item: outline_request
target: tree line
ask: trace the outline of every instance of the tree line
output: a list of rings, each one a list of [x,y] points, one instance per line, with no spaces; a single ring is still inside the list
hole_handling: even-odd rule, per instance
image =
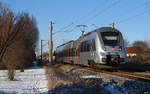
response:
[[[137,47],[136,52],[137,50],[136,55],[137,56],[130,56],[128,57],[128,61],[131,62],[143,64],[150,64],[150,46],[148,42],[147,41],[137,40],[138,41],[134,41],[131,46],[132,47]],[[129,45],[129,41],[125,40],[125,43],[128,48]]]

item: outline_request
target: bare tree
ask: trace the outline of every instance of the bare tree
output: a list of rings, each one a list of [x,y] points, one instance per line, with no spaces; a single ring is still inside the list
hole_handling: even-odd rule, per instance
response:
[[[33,16],[29,16],[29,14],[27,13],[21,13],[16,15],[5,5],[1,3],[0,4],[0,63],[4,63],[8,70],[8,75],[10,80],[12,80],[14,75],[14,69],[17,67],[21,69],[21,71],[26,67],[30,65],[33,61],[35,57],[35,48],[37,43],[38,37],[38,30],[35,19]]]
[[[0,4],[0,23],[1,21],[0,26],[0,32],[1,30],[0,35],[0,64],[2,61],[2,59],[7,49],[13,42],[18,33],[19,33],[24,26],[24,23],[22,21],[23,19],[19,16],[15,16],[13,12],[4,5],[1,3]]]
[[[145,41],[135,41],[133,44],[133,46],[139,47],[141,51],[145,51],[149,49],[148,43]]]
[[[145,41],[135,41],[133,44],[133,46],[140,48],[139,49],[137,53],[137,61],[140,63],[147,63],[149,60],[150,56],[148,43]]]
[[[35,49],[38,38],[38,31],[34,17],[30,17],[27,13],[24,13],[19,17],[23,20],[21,20],[24,25],[24,26],[20,32],[19,32],[14,40],[12,45],[10,45],[9,49],[8,47],[8,52],[5,54],[5,58],[6,57],[10,56],[10,52],[14,53],[12,55],[11,53],[11,58],[14,58],[15,64],[16,62],[18,66],[17,67],[21,69],[22,73],[23,72],[25,67],[29,66],[33,61],[35,58]],[[11,48],[11,47],[14,48],[10,51],[9,51]],[[6,60],[8,60],[7,57]],[[7,62],[6,65],[8,65]],[[18,24],[17,27],[19,26]],[[18,54],[15,54],[16,53]]]

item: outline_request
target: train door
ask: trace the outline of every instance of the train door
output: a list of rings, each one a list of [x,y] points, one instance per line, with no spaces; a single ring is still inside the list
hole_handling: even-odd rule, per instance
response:
[[[65,50],[63,50],[62,54],[63,52],[62,61],[63,62],[64,62],[65,52]]]
[[[70,61],[69,58],[70,60],[70,49],[69,51],[70,47],[68,45],[67,50],[67,60],[68,64]]]
[[[80,41],[78,44],[77,54],[78,64],[81,64],[80,57]]]
[[[74,48],[73,53],[73,62],[74,64],[78,64],[78,60],[77,53],[77,48]]]
[[[70,47],[69,52],[69,63],[73,64],[74,63],[73,58],[73,49],[74,48]]]
[[[95,48],[95,41],[96,40],[92,39],[90,45],[90,59],[93,60],[94,60],[94,58],[95,52],[94,54]]]

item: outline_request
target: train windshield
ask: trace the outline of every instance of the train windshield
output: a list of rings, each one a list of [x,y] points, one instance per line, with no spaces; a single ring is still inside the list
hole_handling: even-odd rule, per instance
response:
[[[114,46],[119,45],[119,33],[117,32],[101,32],[102,39],[105,46]]]

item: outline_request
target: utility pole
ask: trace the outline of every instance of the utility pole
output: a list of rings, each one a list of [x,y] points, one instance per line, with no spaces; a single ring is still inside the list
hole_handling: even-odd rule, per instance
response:
[[[42,60],[42,39],[41,41],[41,62]]]
[[[52,21],[50,21],[49,30],[49,62],[52,62],[53,61],[53,57],[52,52],[53,48],[52,35],[52,27],[53,29],[52,25]]]

